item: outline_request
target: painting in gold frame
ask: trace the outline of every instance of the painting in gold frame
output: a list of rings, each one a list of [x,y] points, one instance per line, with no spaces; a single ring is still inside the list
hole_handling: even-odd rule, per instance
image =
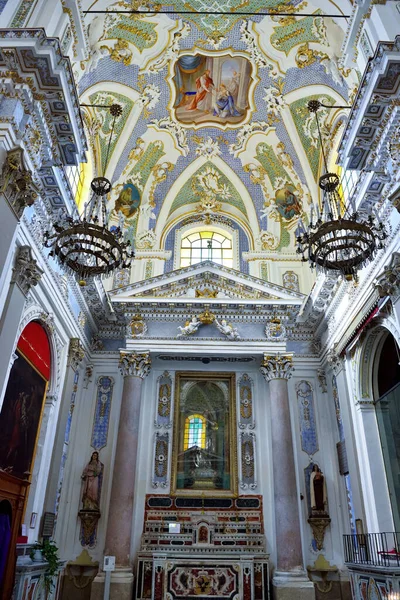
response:
[[[235,395],[235,373],[177,372],[176,377],[174,415],[174,428],[172,462],[172,480],[171,491],[172,495],[209,496],[235,496],[237,492],[237,451]]]

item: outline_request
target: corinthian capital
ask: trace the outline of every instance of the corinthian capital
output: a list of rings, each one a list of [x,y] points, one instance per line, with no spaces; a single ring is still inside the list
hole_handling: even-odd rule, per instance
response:
[[[71,338],[70,341],[68,355],[68,365],[72,367],[75,371],[77,369],[80,363],[83,359],[85,354],[84,349],[81,342],[79,338]]]
[[[26,296],[33,285],[34,287],[39,281],[43,272],[38,266],[36,260],[33,258],[31,248],[30,246],[20,246],[17,250],[13,269],[12,282],[17,284]]]
[[[144,352],[121,352],[120,355],[119,367],[123,377],[132,376],[143,378],[149,374],[151,367],[151,362],[150,351]]]
[[[294,368],[291,355],[282,355],[278,353],[275,355],[264,354],[263,361],[260,370],[267,382],[276,379],[284,379],[288,380],[291,376]]]
[[[32,205],[39,194],[39,190],[33,180],[31,172],[25,168],[23,158],[23,150],[18,147],[8,152],[3,168],[0,179],[0,192],[4,194],[8,202],[13,209],[18,219],[21,218],[24,208]]]

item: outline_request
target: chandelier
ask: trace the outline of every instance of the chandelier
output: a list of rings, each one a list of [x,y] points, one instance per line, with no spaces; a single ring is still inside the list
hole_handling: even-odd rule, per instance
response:
[[[123,269],[129,267],[134,256],[130,241],[125,241],[121,225],[108,227],[109,215],[107,209],[106,197],[112,189],[110,181],[106,177],[102,176],[94,178],[91,183],[92,196],[84,208],[83,217],[74,220],[71,216],[65,216],[63,220],[54,223],[52,232],[46,231],[44,235],[44,246],[51,248],[50,256],[54,256],[63,265],[72,270],[78,280],[79,285],[85,286],[87,279],[102,275],[106,275],[119,268]],[[116,104],[109,106],[110,113],[113,117],[106,157],[104,164],[106,167],[116,118],[122,114],[122,108]]]
[[[317,201],[316,212],[316,221],[314,222],[313,205],[311,209],[310,220],[307,231],[301,219],[296,233],[297,248],[296,252],[301,255],[304,262],[309,261],[312,268],[317,265],[327,272],[336,271],[343,275],[346,280],[357,279],[357,270],[365,266],[374,257],[376,250],[383,248],[382,241],[388,236],[383,223],[378,222],[370,215],[364,218],[354,209],[345,206],[344,202],[339,192],[340,182],[338,175],[328,171],[326,156],[324,151],[318,116],[318,110],[322,105],[317,99],[308,103],[308,110],[315,115],[316,119],[319,141],[321,146],[325,169],[326,173],[319,178],[319,186],[322,191],[322,200],[321,209]]]

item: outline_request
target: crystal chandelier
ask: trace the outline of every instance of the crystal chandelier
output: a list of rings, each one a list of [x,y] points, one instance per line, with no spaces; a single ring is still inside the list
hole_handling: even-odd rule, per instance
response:
[[[122,269],[130,266],[134,253],[131,247],[130,241],[124,241],[122,226],[116,226],[108,227],[109,215],[107,209],[106,197],[111,190],[111,182],[103,176],[94,178],[91,183],[92,197],[84,206],[83,218],[74,219],[67,215],[63,220],[55,223],[52,231],[46,231],[44,235],[44,243],[46,247],[52,248],[49,255],[57,258],[61,264],[72,270],[77,277],[79,285],[85,286],[87,279],[101,275],[107,275],[118,268]],[[105,163],[107,163],[116,118],[122,114],[122,108],[118,105],[114,104],[108,107],[113,118]]]
[[[316,214],[316,221],[314,222],[313,205],[311,209],[310,222],[307,231],[301,219],[296,233],[297,253],[302,255],[303,262],[309,261],[312,267],[318,266],[327,272],[336,271],[343,275],[346,280],[356,279],[358,270],[366,265],[374,257],[376,250],[383,248],[382,242],[387,236],[383,223],[378,222],[370,215],[364,219],[355,209],[346,208],[339,192],[340,181],[338,175],[328,171],[327,162],[323,146],[318,116],[318,110],[322,105],[318,100],[308,102],[308,108],[310,112],[315,114],[318,132],[326,173],[319,178],[319,186],[322,191],[322,202],[321,209],[317,201]]]

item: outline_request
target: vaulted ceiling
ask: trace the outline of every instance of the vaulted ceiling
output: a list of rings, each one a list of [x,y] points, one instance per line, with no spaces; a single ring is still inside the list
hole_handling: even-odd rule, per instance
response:
[[[114,185],[110,204],[124,213],[129,233],[137,242],[145,238],[149,247],[159,247],[166,230],[190,215],[217,222],[229,217],[248,234],[250,250],[293,253],[295,224],[299,216],[307,219],[310,203],[318,198],[318,178],[321,168],[321,154],[314,117],[306,109],[309,99],[319,99],[329,106],[350,104],[358,83],[358,73],[341,67],[341,49],[346,19],[320,18],[320,14],[341,15],[351,12],[350,2],[260,0],[178,0],[162,6],[139,0],[114,2],[84,0],[82,9],[109,12],[85,15],[91,52],[88,61],[73,64],[82,103],[104,105],[119,104],[124,111],[117,119],[107,158],[107,150],[112,119],[106,108],[85,108],[85,122],[90,142],[92,160],[98,175],[104,172]],[[320,110],[323,138],[333,158],[347,110],[334,108]],[[239,16],[239,12],[255,13],[266,10],[284,12],[285,16]],[[135,14],[113,12],[140,10]],[[217,9],[230,14],[212,14]],[[160,9],[172,13],[161,15]]]

